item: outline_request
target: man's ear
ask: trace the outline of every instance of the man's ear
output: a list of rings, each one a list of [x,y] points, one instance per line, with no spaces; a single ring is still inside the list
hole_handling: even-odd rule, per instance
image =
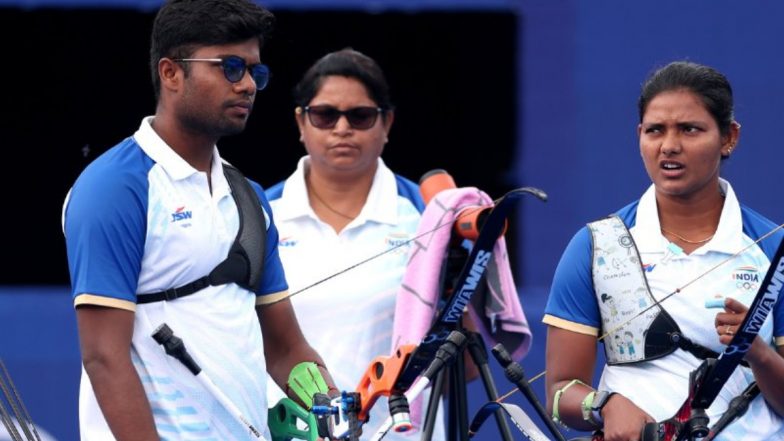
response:
[[[177,91],[181,86],[184,75],[184,71],[180,65],[172,60],[164,57],[159,60],[158,65],[158,73],[160,80],[161,88],[173,91]]]

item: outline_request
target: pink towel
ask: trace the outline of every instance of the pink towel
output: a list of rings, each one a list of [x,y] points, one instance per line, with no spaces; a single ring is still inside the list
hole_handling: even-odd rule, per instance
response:
[[[402,344],[419,344],[432,325],[441,293],[440,278],[442,264],[449,244],[452,227],[461,209],[472,206],[492,206],[494,201],[485,193],[473,186],[440,191],[426,207],[422,217],[397,300],[393,329],[393,351]],[[506,347],[513,359],[519,361],[529,350],[531,343],[531,332],[517,294],[509,263],[505,240],[501,236],[493,248],[493,255],[485,274],[487,291],[476,290],[467,309],[487,345],[491,347],[500,342]],[[422,400],[417,398],[410,406],[412,420],[418,430],[421,419]]]

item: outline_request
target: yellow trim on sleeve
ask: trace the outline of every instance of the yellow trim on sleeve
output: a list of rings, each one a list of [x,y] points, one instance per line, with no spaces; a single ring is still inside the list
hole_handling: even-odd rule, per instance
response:
[[[542,320],[542,322],[548,325],[574,332],[592,336],[599,336],[599,329],[594,327],[570,321],[547,314],[545,314]]]
[[[136,310],[136,304],[130,301],[84,293],[75,297],[74,302],[74,307],[77,307],[81,305],[91,305],[108,307],[126,310],[133,312]]]
[[[282,300],[290,296],[289,290],[285,290],[280,292],[268,294],[260,296],[257,296],[255,304],[257,306],[272,304]]]
[[[775,338],[775,344],[778,346],[784,346],[784,336],[780,336]]]

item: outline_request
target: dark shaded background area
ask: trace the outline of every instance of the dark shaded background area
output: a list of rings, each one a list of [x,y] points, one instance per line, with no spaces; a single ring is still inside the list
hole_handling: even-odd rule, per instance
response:
[[[368,13],[317,11],[310,12],[274,11],[278,20],[275,33],[261,54],[273,73],[270,86],[259,95],[246,132],[219,142],[223,156],[265,187],[287,177],[304,151],[298,141],[291,96],[292,87],[311,63],[327,52],[350,46],[375,58],[387,73],[398,114],[383,158],[392,169],[414,180],[432,168],[446,168],[461,185],[477,186],[496,198],[515,185],[510,179],[517,119],[515,102],[516,18],[513,13],[479,12]],[[125,10],[0,9],[0,39],[5,42],[3,76],[2,119],[5,161],[4,246],[11,256],[0,276],[0,284],[60,285],[69,283],[60,219],[63,199],[79,172],[95,157],[136,130],[142,117],[155,112],[147,55],[153,13]]]

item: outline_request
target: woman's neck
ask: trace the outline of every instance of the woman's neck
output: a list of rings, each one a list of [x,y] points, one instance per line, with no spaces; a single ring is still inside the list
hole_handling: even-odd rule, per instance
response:
[[[335,174],[326,175],[308,166],[305,173],[305,180],[308,193],[310,206],[318,217],[339,233],[360,214],[366,202],[373,180],[374,175],[362,175],[347,177]]]
[[[661,231],[666,238],[680,247],[688,254],[710,241],[717,231],[725,198],[718,190],[713,194],[702,197],[697,200],[692,200],[662,195],[657,194],[657,206]]]

